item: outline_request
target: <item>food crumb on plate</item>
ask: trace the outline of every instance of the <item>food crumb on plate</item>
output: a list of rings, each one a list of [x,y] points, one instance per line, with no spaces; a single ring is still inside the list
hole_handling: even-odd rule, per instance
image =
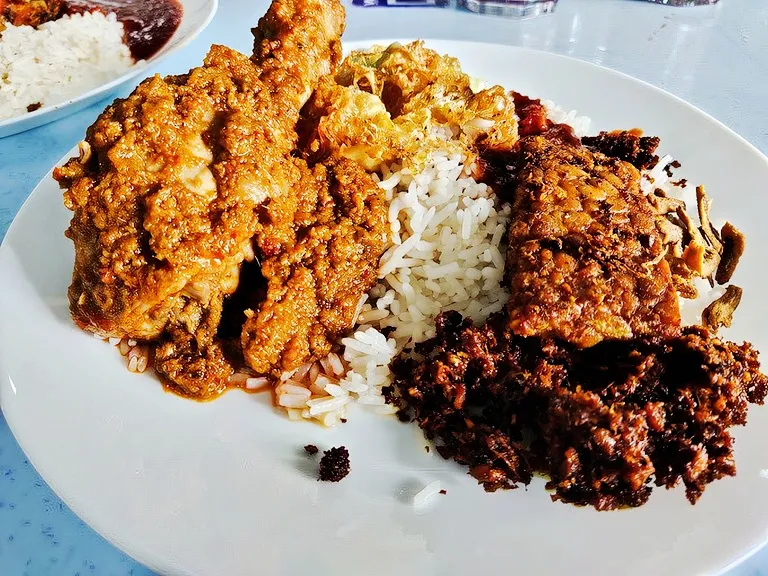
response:
[[[319,480],[323,481],[336,482],[340,481],[348,475],[350,471],[349,453],[346,447],[342,446],[338,447],[334,447],[324,452],[319,464]]]
[[[423,506],[434,496],[442,492],[441,484],[439,480],[436,480],[431,482],[414,495],[413,502],[414,507],[419,507]]]
[[[309,444],[305,446],[304,447],[305,452],[309,455],[316,455],[319,450],[316,445],[311,444]]]

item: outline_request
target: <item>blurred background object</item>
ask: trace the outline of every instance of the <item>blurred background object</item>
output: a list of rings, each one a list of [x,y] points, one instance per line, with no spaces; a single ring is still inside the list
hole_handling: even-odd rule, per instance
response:
[[[558,0],[458,0],[458,5],[473,12],[487,15],[520,18],[527,18],[536,16],[554,11]]]
[[[673,7],[683,7],[690,6],[709,5],[716,4],[720,0],[643,0],[649,2],[666,5]]]
[[[380,6],[387,7],[443,7],[448,6],[451,2],[451,0],[352,0],[353,5],[365,7],[376,7]]]
[[[515,18],[528,18],[553,12],[557,5],[558,0],[351,0],[353,5],[364,7],[459,7],[471,12],[485,15]],[[703,6],[716,4],[720,0],[632,0],[636,2],[647,2],[675,7]]]

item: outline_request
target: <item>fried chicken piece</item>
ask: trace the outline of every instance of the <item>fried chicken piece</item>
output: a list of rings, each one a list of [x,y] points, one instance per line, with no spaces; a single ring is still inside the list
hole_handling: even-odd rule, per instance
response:
[[[265,209],[264,224],[257,234],[258,252],[268,257],[262,261],[261,273],[268,281],[266,297],[257,310],[248,312],[242,335],[243,354],[248,365],[258,373],[278,374],[295,368],[311,359],[323,358],[329,353],[334,342],[351,329],[360,300],[376,283],[379,259],[385,247],[388,231],[387,208],[383,192],[363,169],[348,159],[310,168],[297,159],[297,166],[303,166],[303,178],[297,187],[299,191],[293,198],[285,197],[270,202]],[[269,258],[271,250],[277,253]]]
[[[61,16],[64,6],[63,0],[0,0],[0,32],[4,28],[2,24],[4,20],[12,25],[17,26],[26,26],[37,27],[43,23],[57,19]]]
[[[283,125],[295,126],[300,108],[305,104],[321,77],[334,73],[342,58],[341,38],[345,25],[345,11],[340,0],[273,0],[268,11],[252,31],[254,38],[253,62],[260,68],[260,79],[271,92],[272,107],[282,111],[283,115],[276,118],[277,135],[287,137],[287,142],[280,145],[283,150],[288,142],[295,144],[296,134],[287,135],[281,132]],[[261,120],[265,122],[270,118],[265,117]]]
[[[146,79],[129,98],[114,102],[89,129],[79,159],[73,159],[53,174],[63,188],[65,205],[74,212],[67,235],[75,244],[75,267],[69,293],[71,314],[78,326],[100,335],[161,341],[156,350],[155,368],[187,395],[206,398],[225,389],[231,371],[215,338],[224,297],[236,289],[241,262],[253,257],[252,238],[259,224],[257,207],[270,198],[288,194],[298,171],[289,158],[296,142],[295,124],[300,110],[321,75],[331,72],[340,59],[344,12],[339,0],[275,0],[255,31],[254,57],[250,59],[226,47],[213,46],[203,65],[182,76]]]
[[[503,312],[477,327],[454,311],[441,314],[436,321],[437,337],[417,346],[421,361],[401,356],[394,362],[394,386],[386,391],[391,401],[400,407],[402,419],[414,418],[442,455],[470,466],[469,473],[490,491],[529,483],[534,472],[547,474],[554,499],[604,510],[644,504],[650,495],[653,483],[670,488],[683,481],[689,501],[694,504],[708,484],[721,477],[735,475],[731,427],[745,424],[749,403],[763,404],[768,390],[768,378],[760,373],[757,354],[749,344],[739,345],[719,339],[702,327],[687,327],[675,338],[640,337],[622,341],[604,341],[586,350],[559,340],[517,336],[508,330]]]
[[[639,188],[640,173],[630,164],[588,149],[532,135],[520,141],[518,150],[504,162],[505,169],[513,174],[512,183],[502,182],[496,189],[501,196],[510,198],[513,206],[507,251],[506,280],[511,296],[507,308],[510,329],[520,336],[558,337],[582,347],[592,346],[604,339],[625,339],[640,335],[675,336],[680,328],[679,306],[654,209]]]
[[[474,92],[470,77],[463,72],[457,59],[440,55],[419,41],[403,46],[396,43],[386,47],[374,47],[367,51],[355,51],[345,59],[334,79],[323,79],[304,112],[301,127],[303,147],[313,161],[329,156],[339,156],[351,159],[369,170],[377,170],[382,163],[400,159],[417,165],[424,160],[416,151],[425,149],[423,138],[431,139],[442,148],[456,144],[439,137],[439,131],[457,133],[465,151],[480,143],[487,148],[509,148],[517,139],[517,122],[512,98],[499,85]]]

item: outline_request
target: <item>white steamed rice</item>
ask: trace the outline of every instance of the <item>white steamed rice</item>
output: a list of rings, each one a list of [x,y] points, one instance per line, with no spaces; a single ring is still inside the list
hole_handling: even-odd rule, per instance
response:
[[[118,22],[114,14],[106,15],[99,12],[85,13],[63,17],[36,27],[8,25],[0,35],[0,120],[24,114],[30,106],[42,105],[48,106],[68,100],[119,76],[134,64],[130,52],[123,40],[124,31],[122,23]]]
[[[414,507],[419,508],[424,506],[435,496],[440,493],[442,488],[440,480],[436,480],[431,482],[414,495],[412,503]]]

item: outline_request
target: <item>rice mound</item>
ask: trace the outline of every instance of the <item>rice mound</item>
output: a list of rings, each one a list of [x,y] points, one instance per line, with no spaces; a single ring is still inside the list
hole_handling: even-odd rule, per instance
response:
[[[134,64],[128,46],[123,42],[124,30],[122,23],[118,22],[114,14],[105,15],[99,12],[86,13],[69,15],[36,27],[8,25],[0,35],[0,120],[27,113],[28,107],[49,106],[68,100],[117,77]]]

